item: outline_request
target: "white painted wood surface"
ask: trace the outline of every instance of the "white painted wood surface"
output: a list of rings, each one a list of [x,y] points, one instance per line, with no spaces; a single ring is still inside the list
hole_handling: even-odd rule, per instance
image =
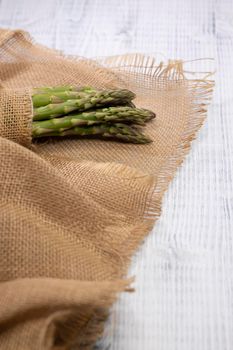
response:
[[[180,58],[188,60],[203,57],[214,57],[216,61],[216,88],[212,105],[209,111],[208,119],[195,142],[189,155],[171,185],[164,199],[163,213],[153,232],[147,239],[134,258],[130,274],[136,275],[136,293],[128,295],[122,295],[115,308],[114,317],[108,338],[111,350],[233,350],[233,182],[233,6],[233,0],[70,0],[0,0],[0,27],[22,28],[29,31],[37,41],[70,54],[76,54],[90,57],[132,52],[154,53],[160,57],[162,53],[168,58]],[[198,66],[205,70],[212,69],[207,61]]]

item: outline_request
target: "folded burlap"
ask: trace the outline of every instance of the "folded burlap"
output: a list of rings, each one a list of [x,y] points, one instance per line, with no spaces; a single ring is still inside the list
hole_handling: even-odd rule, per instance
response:
[[[21,31],[0,30],[0,201],[1,211],[0,220],[1,244],[0,267],[0,349],[8,350],[55,349],[90,349],[101,334],[108,311],[118,292],[128,289],[128,282],[124,280],[129,259],[143,238],[150,230],[160,214],[162,196],[180,163],[189,149],[190,143],[203,121],[213,85],[212,81],[205,79],[187,80],[183,73],[182,62],[178,61],[157,65],[154,59],[140,55],[130,55],[107,58],[96,61],[75,57],[65,57],[60,53],[33,43],[28,34]],[[90,85],[97,87],[125,87],[137,93],[136,105],[156,111],[157,118],[148,125],[146,132],[155,142],[147,145],[133,145],[111,142],[70,139],[50,141],[31,145],[31,126],[32,106],[30,96],[30,88],[38,86],[50,86],[63,84]]]

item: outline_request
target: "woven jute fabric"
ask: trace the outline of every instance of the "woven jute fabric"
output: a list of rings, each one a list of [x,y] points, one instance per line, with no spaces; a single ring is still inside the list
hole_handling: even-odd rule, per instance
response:
[[[0,240],[1,244],[0,265],[0,350],[90,349],[101,335],[108,312],[118,292],[129,289],[129,281],[125,278],[130,258],[140,242],[151,229],[160,214],[162,196],[179,165],[188,151],[192,140],[204,120],[213,85],[212,81],[203,78],[189,80],[184,75],[182,62],[178,61],[158,64],[153,58],[140,55],[129,55],[89,60],[78,57],[65,57],[60,53],[34,43],[27,32],[0,30],[0,164]],[[32,143],[31,134],[32,105],[30,96],[32,87],[63,85],[90,85],[101,88],[128,88],[136,93],[136,105],[153,110],[158,117],[146,127],[146,133],[155,141],[147,145],[132,145],[120,143],[71,138]]]

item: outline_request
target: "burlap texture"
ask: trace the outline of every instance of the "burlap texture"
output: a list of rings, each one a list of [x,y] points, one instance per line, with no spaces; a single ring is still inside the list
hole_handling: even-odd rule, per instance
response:
[[[117,292],[127,289],[128,282],[123,280],[130,257],[144,236],[149,232],[160,213],[162,196],[174,174],[177,167],[182,161],[196,132],[201,125],[206,113],[206,108],[214,83],[206,79],[187,80],[184,75],[181,62],[170,62],[166,65],[157,65],[154,59],[140,55],[129,55],[102,59],[94,61],[71,57],[65,57],[60,53],[35,44],[25,32],[1,30],[0,35],[0,190],[1,194],[0,201],[1,210],[0,223],[1,234],[0,279],[0,349],[20,350],[39,349],[90,349],[101,333],[108,309],[114,300]],[[156,111],[157,119],[148,125],[146,132],[155,141],[148,145],[132,145],[101,141],[69,139],[63,140],[52,140],[31,146],[31,107],[30,92],[31,87],[62,84],[91,85],[98,87],[125,87],[137,93],[136,104]]]

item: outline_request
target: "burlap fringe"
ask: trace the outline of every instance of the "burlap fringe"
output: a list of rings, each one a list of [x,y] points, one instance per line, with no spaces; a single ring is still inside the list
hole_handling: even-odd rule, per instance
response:
[[[120,292],[131,292],[135,290],[130,286],[135,279],[131,278],[130,279],[117,281],[113,281],[110,288],[106,292],[100,300],[98,300],[98,306],[92,305],[89,307],[85,304],[85,311],[89,310],[91,317],[89,318],[81,329],[79,329],[79,333],[75,340],[75,334],[77,334],[77,321],[80,316],[80,309],[76,314],[74,309],[71,315],[68,311],[67,315],[64,314],[64,322],[62,322],[62,326],[59,332],[59,339],[61,340],[61,344],[66,344],[64,348],[58,345],[58,344],[53,347],[53,350],[62,350],[60,349],[69,350],[78,350],[76,349],[88,350],[93,348],[98,349],[103,349],[102,342],[103,336],[103,332],[106,325],[106,322],[109,316],[109,309],[114,302],[116,301],[117,297]],[[106,339],[111,335],[107,330],[104,335]],[[46,333],[43,338],[46,339]],[[66,323],[65,318],[68,318]],[[99,345],[96,343],[100,341]]]
[[[213,77],[214,72],[185,71],[184,66],[191,61],[186,62],[179,60],[169,60],[168,63],[160,62],[158,65],[155,58],[141,54],[128,54],[121,56],[106,57],[98,60],[101,64],[113,71],[117,76],[117,71],[139,72],[152,79],[156,78],[172,80],[187,80],[188,84],[188,90],[192,99],[192,110],[188,117],[188,121],[185,130],[181,136],[181,142],[176,145],[175,154],[171,155],[166,164],[160,173],[155,184],[151,187],[151,191],[147,201],[144,219],[148,229],[148,233],[153,227],[156,221],[159,217],[161,213],[162,200],[164,193],[167,189],[170,182],[173,178],[177,169],[182,163],[191,146],[191,142],[195,139],[198,131],[205,121],[207,114],[207,108],[211,99],[214,86],[214,80],[209,78]],[[135,244],[140,242],[145,235],[145,225],[134,235],[134,240],[129,246],[128,257],[135,251]],[[203,59],[194,60],[195,61],[206,60],[204,57]],[[209,57],[207,60],[213,60]]]

